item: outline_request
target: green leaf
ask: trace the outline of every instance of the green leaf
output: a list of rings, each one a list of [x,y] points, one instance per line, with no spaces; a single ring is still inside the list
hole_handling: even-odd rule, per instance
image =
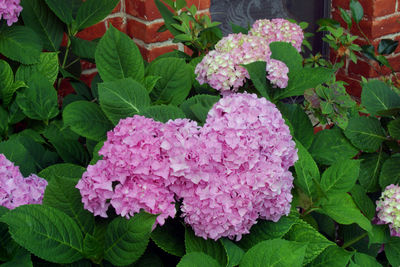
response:
[[[17,166],[19,166],[20,171],[24,176],[28,176],[32,173],[36,173],[37,169],[35,162],[35,160],[25,146],[17,139],[15,140],[9,140],[0,142],[0,153],[5,155],[8,160],[12,162]]]
[[[175,106],[165,105],[157,105],[153,106],[150,106],[146,108],[139,114],[148,118],[152,118],[157,121],[164,122],[164,123],[171,119],[172,120],[179,118],[185,118],[185,115],[181,109]]]
[[[337,246],[330,246],[322,252],[309,266],[312,267],[340,267],[347,266],[347,264],[354,253],[355,252],[350,252]]]
[[[185,227],[184,229],[183,225],[175,220],[167,220],[163,226],[157,226],[151,234],[151,238],[156,245],[168,253],[176,256],[181,257],[185,254],[184,235]]]
[[[389,262],[392,266],[400,266],[400,238],[398,237],[392,237],[386,245],[385,243],[385,253]]]
[[[26,250],[26,249],[19,247],[17,251],[11,260],[1,264],[0,266],[3,267],[13,267],[17,266],[26,267],[33,267],[32,261],[31,258],[31,253]]]
[[[90,165],[94,165],[98,160],[102,159],[102,155],[101,157],[98,152],[99,152],[99,151],[103,146],[104,145],[104,141],[101,141],[97,143],[93,150],[93,156],[91,162],[90,160]]]
[[[95,53],[98,43],[98,42],[93,41],[89,41],[72,36],[70,37],[71,43],[71,49],[72,53],[81,58],[90,59],[94,59],[95,57]]]
[[[204,238],[195,236],[195,235],[192,229],[186,228],[185,231],[185,243],[186,253],[197,252],[201,252],[206,254],[218,261],[221,266],[226,266],[227,262],[227,255],[225,250],[223,246],[220,242],[209,239],[205,240]]]
[[[245,28],[240,26],[241,25],[237,25],[231,22],[230,21],[230,25],[232,29],[232,33],[239,33],[248,34],[248,29]]]
[[[154,1],[159,11],[162,16],[165,23],[165,25],[170,32],[175,36],[181,33],[171,25],[177,23],[177,20],[174,19],[174,14],[169,10],[167,6],[163,4],[160,0],[156,0]]]
[[[297,143],[296,146],[298,149],[298,153],[299,159],[294,165],[297,176],[295,180],[295,184],[301,188],[308,196],[312,197],[315,193],[315,189],[314,180],[320,181],[320,173],[318,167],[312,157],[304,147],[299,143]]]
[[[12,70],[9,64],[4,60],[0,60],[0,98],[4,98],[4,94],[12,85],[14,81],[14,75]]]
[[[152,228],[155,222],[157,216],[141,212],[132,217],[128,221],[126,218],[118,217],[113,220],[107,227],[105,238],[105,249],[104,258],[116,266],[122,266],[130,264],[136,261],[144,252],[147,246]]]
[[[315,259],[319,254],[329,246],[334,245],[334,243],[330,241],[309,224],[301,220],[300,220],[294,225],[293,225],[289,232],[286,234],[285,239],[301,243],[305,243],[307,246],[305,253],[303,264],[309,263]]]
[[[389,156],[380,149],[377,153],[369,154],[363,154],[358,158],[363,161],[361,161],[359,177],[358,179],[360,184],[362,185],[367,192],[375,192],[379,190],[379,178],[381,171],[382,166],[385,161]]]
[[[132,117],[137,114],[150,105],[150,97],[149,97],[146,89],[139,83],[130,78],[114,81],[101,83],[98,88],[100,105],[106,116],[116,125],[120,120],[128,117]]]
[[[239,267],[271,266],[275,266],[286,267],[284,266],[298,267],[302,266],[307,245],[291,241],[280,239],[274,239],[261,242],[247,251],[242,260]]]
[[[388,129],[391,137],[396,138],[394,139],[400,140],[400,118],[396,118],[398,119],[391,121],[388,125]]]
[[[95,54],[96,66],[103,81],[113,81],[130,77],[137,81],[142,81],[144,77],[144,66],[142,58],[138,48],[134,42],[125,34],[119,31],[110,24],[110,27],[98,43]]]
[[[362,228],[368,232],[372,230],[372,227],[370,222],[360,211],[355,204],[351,196],[346,193],[339,193],[337,194],[330,194],[328,200],[324,200],[321,205],[322,205],[322,210],[318,210],[316,211],[327,215],[339,223],[347,225],[349,224],[356,223]]]
[[[348,126],[344,132],[347,138],[351,141],[353,145],[362,150],[366,152],[374,152],[378,150],[382,142],[386,140],[386,136],[382,127],[379,121],[375,118],[362,116],[363,117],[352,117],[349,121]]]
[[[187,118],[203,123],[204,123],[207,117],[209,111],[212,107],[220,98],[221,97],[217,96],[200,94],[192,97],[184,101],[180,106]]]
[[[284,42],[273,42],[270,44],[270,48],[272,53],[271,58],[284,62],[289,69],[289,79],[295,75],[302,70],[302,61],[303,61],[302,57],[299,53],[291,44]]]
[[[360,3],[356,0],[351,0],[350,3],[350,8],[352,15],[352,17],[357,24],[359,23],[364,15],[363,8]]]
[[[44,52],[46,53],[41,53],[40,58],[38,63],[31,65],[20,65],[15,75],[15,79],[27,83],[35,73],[40,73],[44,77],[46,77],[48,81],[53,85],[58,75],[59,69],[58,56],[58,52]]]
[[[100,141],[106,138],[106,133],[113,127],[111,123],[105,115],[97,104],[91,102],[83,101],[76,101],[66,106],[63,112],[63,119],[65,126],[69,126],[71,130],[80,135],[85,137],[96,141]]]
[[[45,0],[50,9],[56,14],[58,18],[68,25],[72,24],[73,18],[73,3],[77,1],[71,0],[60,1],[58,0]]]
[[[48,81],[46,77],[38,73],[34,73],[28,82],[28,88],[25,88],[18,92],[16,100],[19,106],[27,117],[33,119],[46,121],[57,116],[59,112],[58,107],[57,93],[52,84]]]
[[[390,39],[381,39],[380,44],[379,42],[378,48],[377,50],[379,54],[384,55],[388,55],[394,52],[396,49],[398,45],[399,41],[397,41]]]
[[[268,93],[267,83],[266,78],[266,62],[261,61],[257,61],[249,64],[244,65],[245,69],[249,72],[250,78],[259,94],[268,100],[270,100]]]
[[[214,259],[206,254],[199,252],[191,252],[182,257],[180,261],[177,266],[178,267],[203,267],[207,266],[208,267],[221,267],[221,265]]]
[[[245,253],[241,248],[232,241],[226,238],[221,238],[220,241],[225,249],[227,256],[227,258],[228,262],[226,266],[229,267],[238,266]]]
[[[379,225],[373,224],[372,226],[372,230],[369,234],[368,232],[369,244],[369,245],[374,244],[383,244],[388,242],[390,238],[390,233],[388,228],[387,225]]]
[[[2,96],[3,94],[3,104],[8,107],[13,99],[13,97],[14,93],[20,88],[24,87],[28,87],[27,86],[24,82],[20,81],[15,81],[10,87],[4,88],[3,89]],[[14,108],[18,106],[14,100]],[[13,106],[12,104],[10,107],[10,111],[13,107]],[[14,115],[16,115],[15,112]],[[11,120],[10,121],[11,123]]]
[[[15,26],[3,28],[0,34],[0,53],[9,58],[24,64],[34,64],[40,61],[39,60],[40,54],[42,50],[42,44],[40,39],[37,35],[31,28],[24,26]]]
[[[378,112],[392,109],[400,106],[400,96],[393,91],[390,87],[383,82],[378,80],[372,80],[363,84],[361,96],[361,101],[364,106],[371,115],[375,116],[381,114]]]
[[[342,19],[345,21],[348,26],[348,28],[351,28],[352,24],[352,20],[350,16],[347,12],[347,11],[339,7]]]
[[[314,131],[313,126],[308,115],[304,111],[304,110],[301,106],[297,104],[293,104],[279,103],[277,105],[283,116],[285,120],[287,120],[290,122],[292,135],[299,141],[300,141],[303,146],[308,149],[311,145],[314,138]]]
[[[63,212],[72,218],[77,224],[83,233],[92,233],[94,226],[94,215],[83,208],[82,197],[78,189],[75,188],[85,169],[80,166],[64,163],[66,164],[55,164],[40,172],[41,176],[50,182],[47,185],[43,200],[43,204],[57,209]]]
[[[354,262],[360,266],[377,267],[381,267],[383,266],[379,263],[377,261],[375,258],[366,254],[357,252],[354,256]]]
[[[159,76],[154,76],[148,75],[150,76],[146,76],[142,84],[143,84],[149,94],[152,90],[153,90],[158,81],[161,77]]]
[[[343,159],[350,159],[357,155],[358,151],[345,137],[340,129],[336,127],[332,128],[321,131],[317,133],[311,146],[309,150],[313,158],[319,163],[327,165],[331,165],[338,160]]]
[[[61,22],[51,11],[43,0],[38,0],[34,1],[28,0],[22,0],[21,4],[23,8],[21,15],[25,24],[29,27],[33,29],[43,42],[43,49],[50,51],[58,51],[63,37],[63,26]]]
[[[286,234],[297,221],[298,219],[297,217],[290,215],[281,217],[279,221],[275,222],[263,220],[259,220],[250,230],[250,234],[244,235],[241,240],[237,244],[245,250],[249,249],[260,242],[266,240],[281,238]]]
[[[325,171],[322,176],[320,185],[327,195],[337,193],[345,193],[351,190],[355,184],[359,175],[360,164],[360,160],[349,160],[339,160],[333,164],[327,169]]]
[[[7,131],[8,127],[8,113],[1,105],[0,107],[0,139],[1,141],[1,136]]]
[[[62,263],[71,263],[76,261],[82,259],[82,247],[83,237],[78,227],[74,221],[62,212],[54,208],[43,205],[38,205],[34,204],[20,206],[10,211],[1,217],[0,221],[6,223],[9,227],[10,234],[16,242],[30,251],[37,256],[51,262]]]
[[[366,217],[370,220],[372,220],[375,215],[375,206],[371,199],[370,199],[366,193],[365,189],[361,186],[357,184],[351,189],[351,191],[350,192],[355,203]]]
[[[76,16],[74,28],[78,31],[93,25],[101,21],[108,15],[109,15],[116,6],[120,0],[85,0],[80,7]]]
[[[395,155],[388,159],[383,163],[379,179],[379,183],[382,189],[391,184],[399,184],[400,182],[400,158],[399,154],[395,154]]]
[[[176,58],[163,58],[156,61],[150,65],[147,71],[148,75],[158,76],[162,77],[156,84],[150,95],[153,101],[157,104],[167,104],[178,105],[182,103],[188,95],[192,85],[192,71],[190,67],[186,64],[184,60]]]

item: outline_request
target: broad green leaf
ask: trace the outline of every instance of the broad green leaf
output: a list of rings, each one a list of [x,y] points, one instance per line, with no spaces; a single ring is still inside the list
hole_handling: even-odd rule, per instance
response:
[[[377,153],[369,154],[363,154],[358,158],[361,160],[360,171],[358,179],[361,186],[368,192],[375,192],[379,190],[379,178],[381,171],[382,166],[385,161],[389,156],[380,149]]]
[[[176,256],[181,257],[185,254],[184,233],[185,229],[181,223],[174,220],[167,220],[163,226],[157,226],[151,234],[151,238],[155,244],[168,253]]]
[[[372,230],[369,234],[368,232],[369,244],[369,245],[374,244],[384,244],[388,242],[390,238],[390,232],[387,226],[388,225],[379,225],[373,224],[372,226]]]
[[[12,70],[9,64],[4,60],[0,60],[0,98],[4,98],[4,91],[5,93],[8,87],[9,89],[12,85],[14,81],[14,75]]]
[[[289,80],[297,74],[295,73],[301,72],[302,68],[302,62],[303,60],[301,56],[297,50],[289,43],[283,42],[273,42],[270,44],[270,48],[272,53],[271,58],[284,62],[289,69]]]
[[[400,96],[393,91],[390,87],[383,82],[379,80],[372,80],[368,82],[363,84],[363,89],[361,95],[361,101],[363,105],[372,116],[379,115],[378,112],[388,110],[400,106]]]
[[[119,31],[110,24],[110,27],[98,43],[95,54],[96,66],[103,81],[113,81],[130,77],[137,81],[142,81],[144,77],[144,66],[142,58],[138,48],[134,42],[125,34]]]
[[[146,89],[149,94],[154,88],[158,81],[161,77],[159,76],[154,76],[150,75],[145,77],[143,83],[142,83]]]
[[[220,98],[219,96],[207,95],[200,94],[192,97],[184,101],[180,106],[187,118],[200,122],[204,123],[207,117],[207,115],[209,111],[212,107]]]
[[[32,261],[31,258],[31,253],[25,249],[21,247],[20,247],[15,254],[12,259],[0,265],[2,267],[13,267],[17,266],[26,267],[33,267]]]
[[[220,242],[210,239],[205,240],[204,238],[195,236],[195,235],[192,229],[186,228],[185,231],[185,243],[186,253],[196,252],[200,252],[204,253],[208,255],[217,261],[222,266],[226,266],[227,262],[227,255],[225,250],[223,246]]]
[[[103,20],[106,16],[110,14],[111,12],[116,6],[119,0],[86,0],[82,4],[78,10],[74,24],[76,30],[79,31],[83,29],[93,25]]]
[[[400,182],[400,157],[397,153],[395,155],[388,159],[383,163],[379,179],[379,183],[382,189],[391,184],[399,184]]]
[[[90,259],[94,262],[99,262],[102,260],[104,248],[104,240],[100,240],[98,239],[94,236],[90,234],[86,234],[84,239],[83,246],[83,252],[86,258]]]
[[[16,102],[17,101],[13,101],[10,106],[9,109],[9,116],[8,120],[9,124],[15,124],[19,122],[25,118],[26,117],[23,112],[20,108]]]
[[[296,146],[298,150],[298,154],[299,158],[294,165],[297,176],[295,180],[295,184],[299,186],[308,196],[313,197],[315,190],[314,180],[320,181],[320,173],[318,167],[312,157],[304,147],[298,142]]]
[[[244,65],[250,76],[250,78],[259,94],[268,100],[270,99],[268,94],[268,90],[266,76],[267,75],[266,70],[266,62],[261,61],[257,61],[249,64]]]
[[[355,203],[359,208],[364,215],[370,220],[372,220],[375,215],[375,206],[371,199],[370,199],[366,193],[365,189],[360,185],[356,184],[350,191],[350,193]]]
[[[72,36],[70,37],[71,43],[71,51],[77,56],[81,58],[90,59],[94,59],[95,57],[95,53],[98,43],[98,42],[93,41],[89,41]]]
[[[45,1],[50,9],[56,14],[58,18],[68,25],[72,24],[73,18],[73,11],[77,0],[66,0],[62,1],[56,0],[45,0]]]
[[[162,16],[165,23],[165,25],[170,32],[175,36],[182,33],[172,26],[172,24],[176,24],[178,20],[174,19],[174,14],[169,10],[167,6],[165,6],[160,0],[156,0],[154,1],[158,9]]]
[[[380,121],[374,118],[362,116],[363,117],[352,117],[349,121],[348,126],[344,132],[347,138],[351,141],[353,145],[362,150],[366,152],[374,152],[378,150],[382,142],[386,140],[386,136],[382,127],[381,126]]]
[[[71,263],[76,261],[82,259],[82,247],[83,237],[81,232],[75,222],[61,211],[48,206],[42,205],[32,204],[17,207],[1,217],[0,221],[8,224],[11,235],[16,242],[30,251],[37,256],[51,262],[62,263]]]
[[[388,129],[391,137],[395,138],[396,140],[400,140],[400,118],[397,118],[397,119],[390,122],[388,126]]]
[[[296,224],[295,223],[287,234],[286,233],[285,239],[302,243],[306,243],[307,247],[305,252],[303,264],[309,263],[315,259],[319,254],[329,246],[334,245],[334,243],[330,241],[309,224],[301,220],[299,220]]]
[[[104,143],[104,141],[101,141],[97,143],[93,150],[92,160],[90,161],[90,165],[94,165],[98,160],[102,159],[102,156],[98,153],[101,148],[103,147]]]
[[[378,53],[382,55],[388,55],[394,52],[396,49],[398,45],[399,41],[397,41],[390,39],[381,39],[378,46]]]
[[[321,178],[321,186],[325,193],[329,195],[336,193],[345,193],[351,190],[355,184],[359,175],[360,161],[356,160],[339,160],[327,169],[324,172]]]
[[[232,241],[226,238],[221,238],[220,241],[225,249],[227,256],[227,258],[228,262],[226,266],[229,267],[238,266],[245,253],[239,246]]]
[[[377,261],[375,258],[366,254],[357,252],[354,256],[354,262],[360,266],[377,267],[381,267],[383,266],[379,263]]]
[[[25,24],[26,25],[34,30],[43,42],[43,48],[49,51],[58,51],[62,40],[64,31],[63,26],[61,22],[51,11],[46,4],[44,0],[37,0],[33,1],[29,0],[22,0],[21,4],[23,8],[21,15]]]
[[[398,237],[392,237],[386,245],[385,243],[385,253],[389,262],[392,266],[400,266],[400,238]]]
[[[157,76],[157,75],[161,77],[156,84],[150,95],[153,101],[157,104],[165,104],[180,105],[185,99],[188,95],[192,85],[192,71],[190,67],[186,64],[184,60],[176,58],[164,58],[157,61],[150,65],[147,71],[148,75]]]
[[[8,113],[1,105],[0,107],[0,139],[1,141],[1,136],[7,131],[8,127]]]
[[[299,219],[294,216],[290,215],[281,217],[278,222],[267,221],[265,220],[260,220],[254,225],[252,227],[249,234],[243,236],[241,240],[237,244],[245,250],[247,250],[259,243],[265,240],[269,240],[278,238],[282,238],[291,228]]]
[[[284,267],[289,266],[294,267],[298,267],[302,266],[304,258],[307,245],[296,242],[279,239],[274,239],[261,242],[247,251],[242,260],[239,267],[258,267],[269,266]]]
[[[83,233],[92,233],[94,226],[94,218],[93,214],[83,208],[82,197],[78,189],[75,188],[85,169],[79,166],[70,164],[57,164],[51,166],[49,171],[44,170],[40,173],[49,173],[51,172],[56,173],[55,176],[45,177],[50,179],[43,198],[43,204],[49,206],[53,207],[63,212],[72,218],[77,224]],[[80,174],[79,176],[75,175],[71,175],[71,173]]]
[[[347,264],[354,253],[355,252],[350,252],[337,246],[330,246],[322,252],[309,266],[312,267],[340,267],[347,266]]]
[[[24,176],[28,176],[32,173],[36,173],[37,169],[35,162],[35,160],[25,146],[18,140],[9,140],[0,142],[0,153],[5,155],[8,160],[12,162],[17,166],[19,166],[20,171]]]
[[[38,63],[31,65],[20,65],[15,75],[15,79],[27,83],[31,78],[31,76],[38,72],[44,77],[46,77],[51,84],[54,84],[58,75],[59,64],[58,61],[58,52],[44,52],[46,53],[41,53],[40,58]]]
[[[46,121],[57,116],[59,112],[58,107],[57,93],[52,84],[42,75],[38,73],[35,73],[28,82],[28,88],[25,88],[18,92],[16,100],[19,106],[27,117],[33,119]]]
[[[363,8],[360,3],[356,0],[351,0],[350,3],[350,8],[352,15],[352,17],[355,21],[358,24],[361,20],[364,15]]]
[[[137,114],[150,105],[150,99],[146,89],[139,83],[129,78],[119,80],[110,82],[106,82],[99,84],[98,90],[99,94],[100,106],[108,118],[116,125],[120,119],[124,119],[128,117],[132,117]]]
[[[77,94],[78,95],[83,97],[88,100],[93,100],[93,98],[91,94],[90,89],[85,83],[78,81],[70,81],[70,83],[74,90]]]
[[[185,115],[181,109],[175,106],[165,105],[157,105],[153,106],[150,106],[146,108],[140,112],[140,115],[150,118],[152,118],[157,121],[163,122],[167,122],[169,120],[173,120],[179,118],[185,118]]]
[[[147,246],[152,228],[155,222],[157,216],[142,212],[137,214],[129,219],[118,217],[113,220],[107,227],[105,238],[105,243],[104,258],[116,266],[122,266],[130,264],[136,261],[144,252]]]
[[[336,128],[328,129],[324,130],[317,133],[311,146],[309,150],[313,158],[319,163],[327,165],[331,165],[338,160],[343,159],[350,159],[357,155],[358,151],[345,137],[342,132],[340,128],[334,127]]]
[[[204,266],[211,267],[221,267],[221,265],[214,259],[208,255],[200,252],[192,252],[183,256],[177,266],[178,267],[206,267]]]
[[[3,103],[5,106],[9,106],[11,102],[13,99],[14,93],[19,89],[23,87],[27,87],[27,86],[24,82],[20,81],[15,81],[10,87],[4,88],[3,93],[2,91]],[[14,104],[15,102],[14,108],[17,107],[19,108],[15,101]],[[13,109],[13,105],[11,105],[9,110]],[[12,121],[16,122],[13,120],[9,120],[10,122]],[[12,114],[16,115],[15,113]]]
[[[356,223],[362,228],[368,232],[372,230],[372,227],[370,222],[361,212],[357,207],[350,195],[346,193],[339,193],[337,194],[330,194],[328,200],[324,200],[321,205],[322,205],[322,210],[318,210],[316,211],[327,215],[339,223],[347,225],[349,224]]]
[[[2,29],[0,36],[0,53],[9,58],[24,64],[34,64],[40,61],[39,60],[40,54],[42,50],[42,44],[40,39],[37,35],[31,28],[24,26],[15,26],[11,27],[7,27]]]
[[[63,112],[63,119],[65,126],[69,126],[71,130],[80,135],[93,140],[98,141],[105,139],[107,131],[108,131],[112,128],[112,124],[105,115],[97,104],[91,102],[83,101],[76,101],[66,106]]]
[[[58,154],[64,162],[68,163],[77,164],[81,165],[86,166],[89,160],[89,156],[83,145],[77,140],[68,140],[63,138],[59,136],[53,138],[48,140],[53,145],[56,150]]]
[[[48,167],[48,168],[42,170],[38,175],[39,176],[47,180],[48,181],[50,181],[54,179],[56,180],[66,178],[71,179],[80,178],[85,170],[85,168],[73,164],[65,163],[59,163],[61,164],[56,164]]]

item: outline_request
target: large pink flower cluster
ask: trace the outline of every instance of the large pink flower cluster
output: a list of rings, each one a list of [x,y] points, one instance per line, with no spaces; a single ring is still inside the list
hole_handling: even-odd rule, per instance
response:
[[[7,20],[8,27],[9,26],[18,21],[18,17],[21,11],[22,11],[22,7],[20,5],[20,0],[0,0],[0,19],[2,18],[6,20]]]
[[[177,199],[182,202],[181,211],[186,223],[192,226],[197,235],[205,238],[238,237],[247,233],[258,218],[276,221],[282,216],[289,213],[292,196],[290,192],[293,185],[293,178],[288,169],[297,159],[297,153],[288,128],[277,108],[265,99],[260,99],[255,95],[244,93],[227,96],[220,100],[210,111],[205,125],[201,128],[194,122],[184,119],[171,120],[164,124],[137,115],[120,121],[114,130],[108,133],[108,139],[99,153],[104,158],[87,169],[77,186],[80,190],[85,208],[100,216],[106,217],[109,206],[113,206],[117,214],[124,216],[132,216],[141,209],[154,214],[159,214],[156,222],[162,225],[167,217],[173,217],[176,213],[174,203]]]
[[[392,184],[386,187],[379,200],[376,202],[377,206],[376,210],[377,214],[378,224],[389,224],[390,231],[392,236],[396,236],[400,237],[400,186]]]
[[[13,209],[21,205],[30,204],[41,204],[42,202],[44,192],[48,182],[44,179],[32,174],[28,177],[24,178],[20,171],[18,167],[11,162],[2,154],[0,154],[0,205],[5,207],[9,209]]]
[[[284,19],[275,19],[273,20],[258,20],[254,24],[248,35],[242,34],[231,34],[221,39],[216,45],[214,50],[208,53],[196,67],[195,71],[198,80],[200,84],[208,83],[213,88],[220,91],[224,95],[229,94],[238,90],[245,82],[246,78],[250,78],[248,72],[242,65],[248,64],[257,61],[265,61],[267,64],[267,77],[272,84],[280,88],[285,88],[288,83],[288,68],[284,63],[270,58],[271,54],[269,47],[270,42],[278,41],[289,42],[300,51],[303,38],[303,32],[299,26]]]

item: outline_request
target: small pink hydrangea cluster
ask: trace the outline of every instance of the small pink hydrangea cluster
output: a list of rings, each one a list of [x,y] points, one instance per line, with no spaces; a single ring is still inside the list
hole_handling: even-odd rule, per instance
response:
[[[165,124],[138,115],[120,121],[114,130],[108,133],[108,139],[99,153],[104,158],[87,169],[77,186],[80,190],[85,208],[97,215],[107,217],[106,211],[111,204],[121,216],[132,216],[141,209],[154,214],[158,214],[157,223],[162,225],[166,218],[175,216],[176,212],[174,202],[178,200],[182,201],[181,211],[186,223],[192,226],[197,236],[215,239],[222,237],[238,238],[247,233],[258,218],[276,221],[282,216],[289,213],[292,196],[293,178],[288,169],[297,159],[297,152],[288,128],[277,108],[265,99],[260,99],[254,94],[231,94],[220,100],[210,111],[205,125],[201,128],[194,122],[184,119],[171,120]]]
[[[386,187],[379,200],[376,202],[377,206],[376,210],[377,214],[378,224],[389,224],[390,231],[392,236],[396,236],[400,237],[400,186],[392,184]]]
[[[265,61],[267,64],[267,77],[272,84],[280,88],[286,88],[288,81],[288,74],[289,70],[285,64],[277,60],[271,59],[271,52],[269,48],[270,43],[276,41],[289,42],[300,51],[303,38],[303,33],[301,29],[298,25],[283,19],[276,19],[272,20],[258,20],[254,24],[248,35],[242,34],[231,34],[221,39],[216,45],[214,50],[209,52],[196,67],[195,71],[198,80],[200,84],[208,83],[213,88],[220,91],[224,95],[229,94],[238,90],[245,82],[246,78],[250,78],[248,72],[242,65],[248,64],[257,61]]]
[[[5,207],[9,209],[13,209],[19,206],[27,204],[41,204],[42,202],[44,192],[48,182],[44,179],[32,174],[28,177],[24,178],[20,171],[18,167],[11,162],[2,154],[0,154],[0,205]]]
[[[9,26],[18,21],[18,17],[21,11],[22,11],[22,7],[20,5],[20,0],[0,0],[0,19],[2,18],[6,20],[7,20],[8,27]]]

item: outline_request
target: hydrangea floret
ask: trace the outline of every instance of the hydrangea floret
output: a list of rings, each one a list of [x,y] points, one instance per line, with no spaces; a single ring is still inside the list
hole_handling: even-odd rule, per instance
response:
[[[89,166],[77,186],[81,193],[84,207],[97,215],[106,217],[109,206],[113,206],[117,214],[127,217],[132,216],[141,209],[153,214],[159,214],[156,222],[162,226],[166,218],[175,216],[175,201],[181,201],[182,216],[187,224],[191,225],[197,236],[215,239],[225,237],[241,239],[241,235],[248,233],[258,218],[276,221],[282,216],[289,213],[292,196],[293,178],[288,169],[297,159],[297,152],[289,130],[275,105],[263,98],[259,99],[256,94],[230,94],[220,100],[209,112],[205,125],[201,129],[195,122],[184,119],[171,120],[164,124],[138,115],[120,121],[113,131],[108,133],[108,138],[99,154],[104,157],[94,165]]]
[[[0,205],[5,207],[9,209],[13,209],[19,206],[27,204],[41,204],[42,202],[44,192],[47,185],[47,181],[45,179],[41,178],[34,174],[32,174],[28,177],[24,178],[20,171],[18,166],[14,166],[14,164],[5,157],[4,154],[0,154]]]
[[[383,192],[380,198],[376,203],[377,207],[376,209],[377,213],[378,224],[388,224],[390,229],[391,235],[400,237],[400,186],[392,184],[387,186]]]
[[[22,8],[20,5],[20,0],[0,0],[0,19],[2,18],[6,20],[7,20],[7,25],[10,26],[14,23],[18,21],[18,15],[19,17],[21,10],[22,12]]]

